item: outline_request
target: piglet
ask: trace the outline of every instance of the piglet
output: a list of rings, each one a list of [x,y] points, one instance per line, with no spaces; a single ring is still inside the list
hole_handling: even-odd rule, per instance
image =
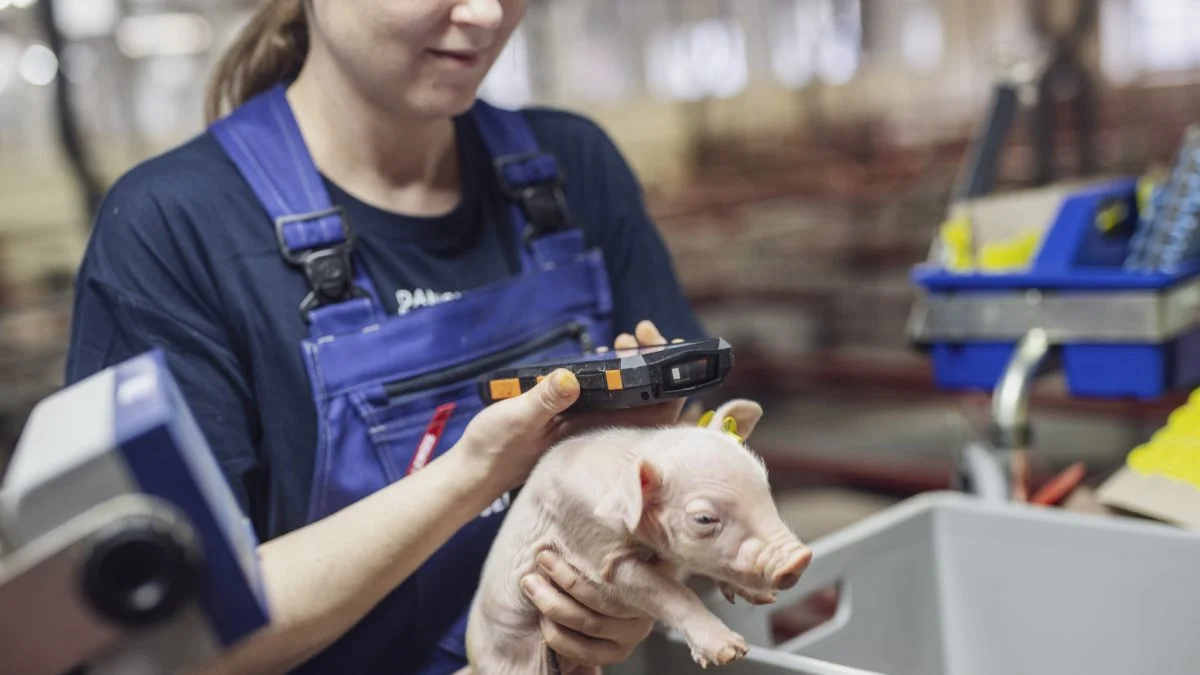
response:
[[[551,549],[621,603],[638,608],[684,635],[696,663],[702,666],[727,664],[747,654],[746,642],[706,608],[698,596],[683,583],[690,574],[714,580],[731,603],[738,595],[757,605],[774,602],[776,592],[795,586],[813,554],[779,518],[762,461],[743,444],[763,414],[756,402],[737,398],[722,405],[705,424],[650,428],[611,428],[582,434],[559,443],[543,456],[511,507],[486,560],[468,622],[467,649],[473,675],[550,673],[550,663],[540,631],[538,611],[522,592],[519,580],[536,569],[536,555]]]

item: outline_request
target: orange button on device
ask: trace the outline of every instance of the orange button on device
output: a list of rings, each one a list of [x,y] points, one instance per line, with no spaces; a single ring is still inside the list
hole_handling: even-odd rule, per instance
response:
[[[522,394],[519,380],[515,378],[510,379],[496,380],[492,380],[489,385],[491,395],[494,400],[498,400],[516,397]]]
[[[619,390],[623,389],[623,382],[620,370],[606,370],[606,382],[608,390]]]

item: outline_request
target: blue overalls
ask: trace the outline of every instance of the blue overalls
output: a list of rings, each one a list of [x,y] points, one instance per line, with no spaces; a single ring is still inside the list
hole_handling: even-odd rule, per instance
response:
[[[352,224],[331,204],[280,85],[252,99],[212,126],[212,131],[254,191],[273,223],[284,261],[304,273],[312,292],[296,301],[311,333],[301,343],[319,420],[319,434],[308,519],[314,522],[396,481],[451,448],[482,404],[475,378],[494,367],[586,352],[612,341],[610,285],[599,250],[586,248],[581,229],[570,224],[554,157],[541,153],[522,115],[477,101],[470,114],[484,136],[503,190],[511,202],[511,221],[521,253],[521,271],[514,276],[467,292],[454,301],[421,308],[402,317],[387,315],[355,249]],[[450,673],[465,665],[465,623],[484,559],[505,514],[508,496],[468,524],[343,638],[295,672],[349,675]]]

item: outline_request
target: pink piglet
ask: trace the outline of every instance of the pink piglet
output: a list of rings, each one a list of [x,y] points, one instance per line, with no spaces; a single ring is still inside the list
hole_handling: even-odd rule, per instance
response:
[[[740,658],[749,651],[744,639],[719,620],[683,582],[692,574],[713,580],[731,603],[737,594],[755,604],[774,603],[776,592],[795,586],[813,554],[780,518],[772,497],[764,463],[744,444],[764,412],[758,403],[739,398],[723,404],[704,426],[683,425],[653,428],[608,428],[566,439],[544,455],[512,505],[487,558],[469,618],[466,647],[473,675],[551,673],[539,626],[539,612],[521,590],[520,579],[537,569],[536,555],[550,548],[621,603],[638,608],[682,634],[699,666],[724,665]]]

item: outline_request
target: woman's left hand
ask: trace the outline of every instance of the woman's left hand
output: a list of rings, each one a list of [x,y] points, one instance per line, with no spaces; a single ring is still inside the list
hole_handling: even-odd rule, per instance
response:
[[[606,666],[624,662],[653,629],[654,620],[640,611],[617,603],[604,596],[592,582],[559,557],[548,551],[540,554],[538,560],[540,573],[527,575],[521,582],[525,593],[542,614],[541,629],[545,642],[560,658],[561,671],[568,674],[577,666]]]

